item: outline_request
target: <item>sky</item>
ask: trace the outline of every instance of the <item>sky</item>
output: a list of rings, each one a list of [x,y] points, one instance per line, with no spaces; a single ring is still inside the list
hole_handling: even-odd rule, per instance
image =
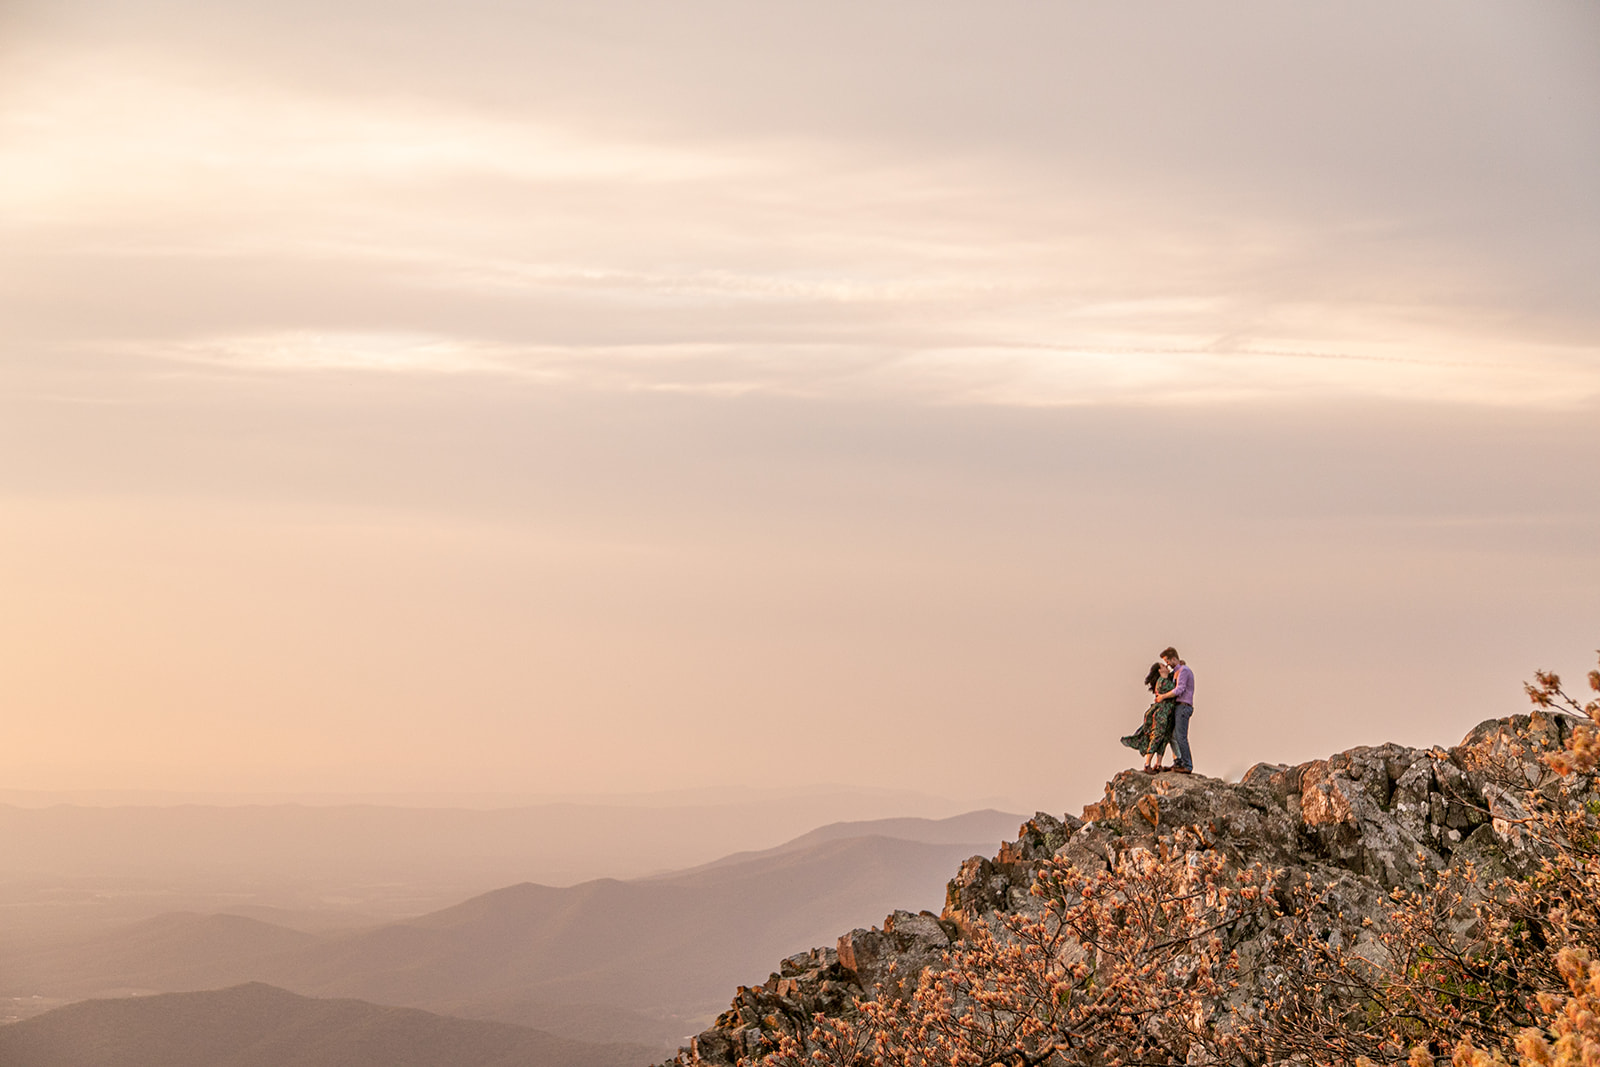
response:
[[[1197,769],[1220,775],[1383,741],[1452,744],[1481,719],[1524,711],[1521,683],[1540,667],[1582,678],[1600,641],[1600,6],[1575,2],[1257,3],[905,2],[258,2],[11,0],[0,11],[0,776],[7,789],[526,796],[870,787],[1021,810],[1075,810],[1135,756],[1116,742],[1143,714],[1143,672],[1172,643],[1195,670]]]

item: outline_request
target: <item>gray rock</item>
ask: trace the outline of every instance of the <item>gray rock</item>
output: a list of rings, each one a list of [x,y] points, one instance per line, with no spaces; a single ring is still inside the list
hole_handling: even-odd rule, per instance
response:
[[[840,966],[852,975],[868,996],[904,997],[913,992],[924,968],[942,963],[957,927],[928,912],[916,913],[898,910],[886,918],[882,928],[852,930],[839,939],[837,952]]]

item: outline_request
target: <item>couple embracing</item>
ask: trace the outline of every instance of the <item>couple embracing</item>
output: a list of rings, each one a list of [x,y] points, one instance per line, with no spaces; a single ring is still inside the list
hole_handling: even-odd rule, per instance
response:
[[[1121,738],[1121,742],[1145,755],[1144,771],[1151,774],[1162,772],[1162,755],[1170,742],[1173,752],[1172,772],[1185,774],[1192,773],[1193,767],[1188,740],[1188,728],[1193,709],[1194,675],[1173,647],[1167,647],[1147,675],[1144,683],[1157,699],[1146,712],[1143,724],[1134,734]]]

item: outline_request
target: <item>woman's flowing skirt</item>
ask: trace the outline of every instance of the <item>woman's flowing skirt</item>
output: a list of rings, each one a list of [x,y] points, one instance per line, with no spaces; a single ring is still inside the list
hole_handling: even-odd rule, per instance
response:
[[[1171,701],[1162,701],[1151,705],[1147,710],[1141,727],[1133,734],[1122,737],[1120,743],[1145,755],[1160,756],[1170,742],[1172,734],[1174,705]]]

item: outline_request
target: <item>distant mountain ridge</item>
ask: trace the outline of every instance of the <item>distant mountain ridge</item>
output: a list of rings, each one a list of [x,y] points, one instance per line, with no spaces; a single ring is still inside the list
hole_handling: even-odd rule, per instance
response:
[[[447,1017],[408,1008],[383,1007],[354,1000],[316,1000],[256,982],[222,990],[86,1001],[0,1028],[0,1062],[9,1067],[353,1067],[636,1067],[654,1051],[641,1045],[582,1043],[510,1024]]]
[[[1019,815],[991,809],[983,809],[939,820],[916,817],[907,817],[835,822],[817,828],[770,849],[737,852],[702,865],[671,873],[669,877],[729,865],[747,860],[798,851],[820,843],[848,838],[873,836],[935,844],[969,844],[981,841],[1002,839],[1013,830]]]
[[[826,931],[871,921],[887,906],[912,900],[938,907],[949,869],[973,853],[990,852],[1021,818],[1001,812],[979,812],[946,820],[903,819],[829,825],[765,852],[747,853],[689,870],[626,881],[599,879],[563,889],[527,883],[503,888],[417,918],[355,932],[317,935],[232,915],[172,915],[146,921],[99,936],[10,956],[0,978],[0,993],[82,997],[114,993],[207,989],[260,980],[306,995],[347,997],[548,1028],[567,1037],[591,1039],[603,1034],[665,1047],[679,1041],[696,1020],[710,1017],[728,985],[760,976],[768,959],[805,947]],[[887,829],[905,837],[859,833]]]
[[[66,805],[22,807],[0,801],[0,876],[53,874],[65,877],[170,878],[173,874],[279,878],[287,872],[314,872],[321,883],[381,880],[434,885],[446,871],[449,885],[470,886],[469,893],[529,879],[561,886],[601,876],[629,878],[706,862],[755,845],[799,835],[848,811],[843,795],[786,800],[758,795],[743,804],[680,804],[668,806],[560,802],[505,808],[388,807],[370,804],[308,805],[297,803],[97,807]],[[630,849],[618,851],[617,841],[630,841]],[[883,797],[870,805],[882,811]]]

